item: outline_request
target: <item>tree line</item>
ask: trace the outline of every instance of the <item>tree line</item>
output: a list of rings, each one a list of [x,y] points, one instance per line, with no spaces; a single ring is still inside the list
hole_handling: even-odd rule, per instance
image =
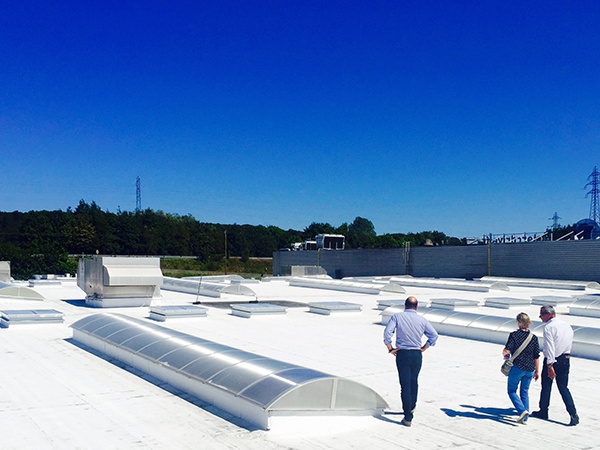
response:
[[[113,255],[193,256],[206,265],[207,269],[221,265],[224,259],[235,256],[245,260],[254,257],[271,257],[273,252],[281,248],[287,248],[293,243],[313,239],[319,233],[346,235],[346,248],[392,248],[401,247],[408,243],[413,246],[426,245],[465,245],[464,241],[437,231],[404,234],[400,233],[377,235],[371,220],[360,217],[336,227],[326,223],[312,223],[303,230],[284,230],[275,226],[202,223],[190,215],[182,216],[149,209],[132,212],[117,212],[103,211],[95,202],[87,203],[82,199],[75,209],[49,211],[9,212],[0,212],[0,260],[11,260],[11,272],[15,278],[26,279],[34,274],[55,273],[76,273],[76,260],[68,255],[98,254]]]

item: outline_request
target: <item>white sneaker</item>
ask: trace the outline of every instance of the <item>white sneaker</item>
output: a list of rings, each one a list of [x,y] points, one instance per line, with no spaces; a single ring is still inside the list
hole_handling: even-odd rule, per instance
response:
[[[525,419],[529,416],[529,412],[527,411],[523,411],[525,412],[522,412],[517,420],[517,423],[526,425]]]

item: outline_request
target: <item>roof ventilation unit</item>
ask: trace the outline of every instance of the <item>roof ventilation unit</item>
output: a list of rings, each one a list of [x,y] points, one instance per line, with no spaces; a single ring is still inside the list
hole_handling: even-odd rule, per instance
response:
[[[78,285],[87,295],[86,304],[95,307],[127,307],[148,306],[153,298],[159,298],[163,275],[160,268],[160,259],[156,257],[116,257],[94,256],[90,258],[83,258],[79,260],[77,281]]]

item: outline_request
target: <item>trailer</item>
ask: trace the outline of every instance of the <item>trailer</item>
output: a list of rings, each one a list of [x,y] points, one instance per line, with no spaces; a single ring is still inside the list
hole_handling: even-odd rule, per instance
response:
[[[318,234],[315,239],[316,239],[316,245],[317,249],[342,250],[345,248],[345,236],[341,235],[333,234]]]

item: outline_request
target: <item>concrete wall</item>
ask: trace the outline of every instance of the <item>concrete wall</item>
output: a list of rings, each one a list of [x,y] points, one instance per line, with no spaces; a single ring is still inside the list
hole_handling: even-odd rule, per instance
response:
[[[591,281],[600,281],[600,240],[581,240],[577,241],[549,241],[508,244],[501,244],[448,247],[412,247],[406,259],[405,249],[362,249],[358,250],[275,252],[273,260],[274,275],[289,275],[289,267],[293,265],[320,265],[333,277],[337,279],[348,276],[402,275],[407,274],[419,277],[462,278],[470,279],[487,275]]]

